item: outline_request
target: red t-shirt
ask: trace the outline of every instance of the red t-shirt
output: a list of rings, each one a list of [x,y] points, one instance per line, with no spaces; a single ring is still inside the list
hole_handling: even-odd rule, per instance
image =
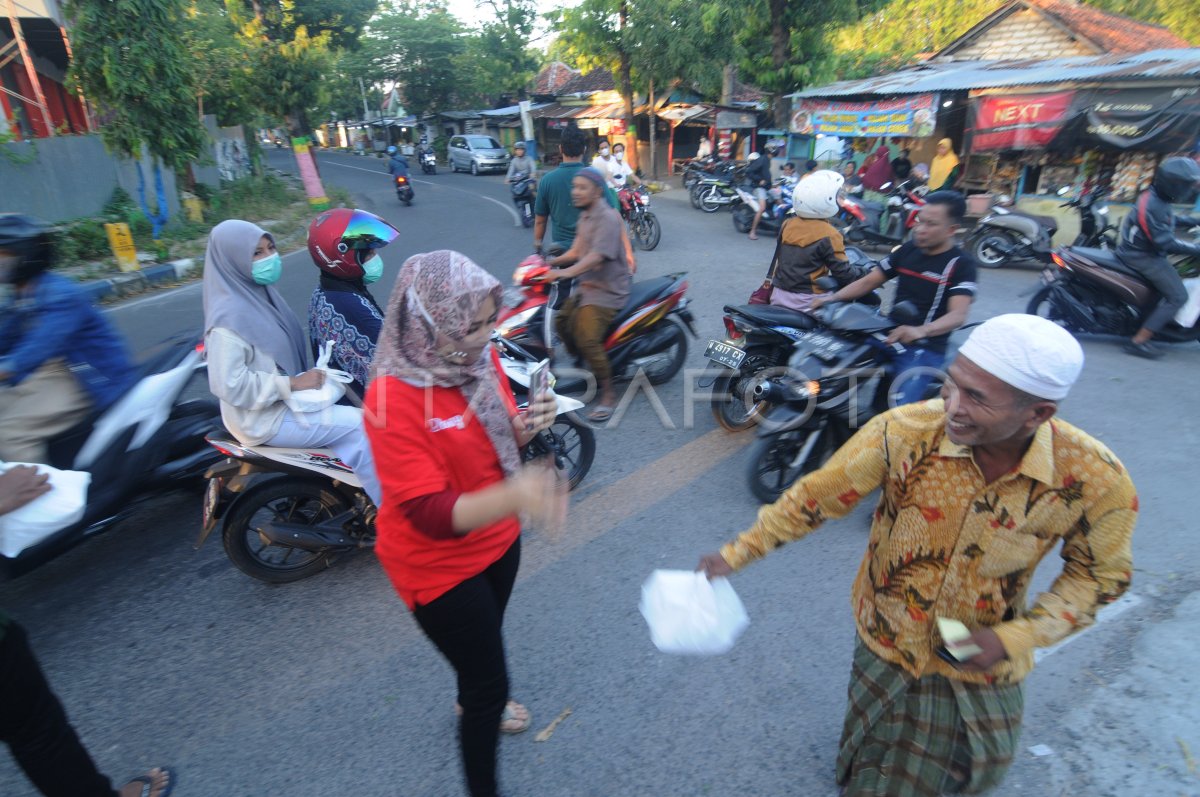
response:
[[[383,377],[371,383],[365,398],[366,427],[383,493],[383,506],[378,515],[376,553],[399,595],[410,608],[431,602],[465,580],[477,575],[501,558],[519,535],[520,525],[516,515],[451,539],[434,539],[416,529],[402,506],[407,500],[448,490],[464,493],[474,492],[504,480],[505,476],[488,433],[468,409],[467,399],[459,388],[419,388],[392,377]]]

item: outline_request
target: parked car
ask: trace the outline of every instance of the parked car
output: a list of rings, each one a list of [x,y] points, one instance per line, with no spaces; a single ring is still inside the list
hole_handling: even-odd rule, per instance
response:
[[[484,135],[470,135],[452,136],[448,148],[448,160],[452,171],[467,170],[476,175],[485,171],[507,171],[511,156],[494,138]]]

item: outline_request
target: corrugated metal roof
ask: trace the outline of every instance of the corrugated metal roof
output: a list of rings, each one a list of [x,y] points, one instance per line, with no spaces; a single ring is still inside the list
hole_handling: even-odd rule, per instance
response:
[[[478,112],[478,115],[484,117],[493,117],[516,116],[520,114],[520,105],[513,105],[502,108],[490,110],[483,110]],[[548,106],[549,102],[548,103],[532,104],[530,110],[533,111]]]
[[[886,75],[852,81],[845,81],[788,95],[792,97],[813,98],[865,95],[895,95],[1064,83],[1098,83],[1133,80],[1186,79],[1200,81],[1200,48],[1179,50],[1158,50],[1135,54],[1092,57],[1073,57],[1047,60],[995,61],[932,61]]]
[[[618,103],[599,105],[587,105],[577,106],[554,103],[542,106],[532,114],[535,118],[578,119],[584,118],[595,119],[618,119],[624,117],[624,103]]]

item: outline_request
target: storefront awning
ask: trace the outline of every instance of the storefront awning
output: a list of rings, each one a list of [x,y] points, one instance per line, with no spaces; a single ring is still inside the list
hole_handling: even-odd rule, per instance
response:
[[[825,135],[841,137],[899,137],[922,138],[932,135],[935,129],[938,94],[922,94],[917,95],[865,102],[847,102],[817,99],[797,99],[794,104],[790,127],[791,132],[806,135]]]

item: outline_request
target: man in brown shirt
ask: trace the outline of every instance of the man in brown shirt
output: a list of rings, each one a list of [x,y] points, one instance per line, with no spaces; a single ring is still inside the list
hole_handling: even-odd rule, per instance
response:
[[[577,226],[577,234],[570,250],[547,263],[554,269],[547,275],[547,282],[583,276],[575,292],[559,311],[556,321],[557,330],[571,353],[583,358],[597,380],[600,391],[599,403],[588,417],[595,422],[610,418],[617,400],[612,381],[612,371],[604,344],[607,330],[628,299],[631,286],[631,269],[622,235],[623,227],[620,215],[605,202],[606,177],[597,170],[589,167],[581,170],[572,180],[572,203],[582,211]]]

